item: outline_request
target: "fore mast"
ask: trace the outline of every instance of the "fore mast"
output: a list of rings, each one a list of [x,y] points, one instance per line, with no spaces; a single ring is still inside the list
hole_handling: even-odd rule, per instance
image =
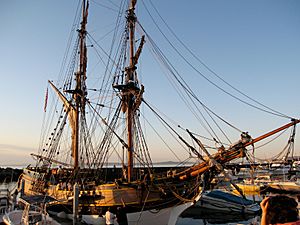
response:
[[[75,77],[75,84],[74,89],[68,89],[63,92],[72,94],[72,99],[68,100],[66,96],[62,93],[55,86],[51,81],[48,81],[51,86],[59,97],[63,103],[65,110],[68,114],[68,118],[72,132],[71,134],[72,140],[71,146],[73,162],[73,167],[76,172],[79,168],[79,152],[80,148],[79,144],[80,140],[80,115],[85,120],[85,111],[87,91],[86,88],[86,80],[87,58],[86,35],[86,28],[88,12],[88,1],[83,0],[82,7],[82,18],[81,27],[78,31],[79,35],[79,66],[77,72],[74,73]]]
[[[75,133],[73,143],[74,165],[74,169],[77,170],[79,166],[79,153],[78,155],[79,149],[79,118],[80,110],[83,115],[85,112],[85,102],[87,93],[85,84],[86,78],[87,58],[86,35],[86,29],[88,10],[88,1],[86,4],[86,0],[83,0],[82,12],[82,16],[81,29],[77,32],[79,32],[80,44],[80,60],[79,69],[75,74],[76,82],[76,86],[74,94],[74,98],[76,106],[75,115]]]
[[[87,91],[86,90],[86,82],[85,84],[86,79],[87,59],[86,35],[86,29],[88,10],[88,1],[86,4],[86,0],[83,0],[82,11],[82,18],[81,27],[78,31],[79,35],[79,52],[80,56],[79,61],[79,67],[77,72],[75,72],[75,79],[76,83],[75,90],[65,91],[73,94],[74,103],[73,122],[74,126],[72,126],[72,150],[74,162],[74,167],[75,171],[79,169],[79,146],[80,114],[85,115],[85,108]]]

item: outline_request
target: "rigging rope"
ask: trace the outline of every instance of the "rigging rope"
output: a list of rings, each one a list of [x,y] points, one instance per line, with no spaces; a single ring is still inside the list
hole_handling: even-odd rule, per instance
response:
[[[267,110],[260,108],[241,99],[224,90],[224,89],[215,84],[207,78],[199,71],[193,66],[189,62],[175,47],[169,40],[161,29],[156,22],[145,4],[143,0],[142,1],[143,5],[144,5],[147,12],[151,18],[153,22],[159,31],[167,41],[170,45],[185,62],[189,65],[196,71],[205,79],[210,83],[225,93],[234,98],[245,104],[257,109],[263,111],[267,113],[286,118],[292,119],[292,117],[288,116],[269,107],[263,104],[252,98],[230,84],[222,78],[214,71],[210,68],[198,57],[193,53],[191,49],[187,47],[187,45],[183,43],[176,34],[170,27],[163,18],[154,5],[151,0],[149,0],[150,3],[156,12],[159,17],[163,22],[167,28],[175,38],[191,55],[209,71],[219,79],[233,89],[245,97],[251,100],[257,104],[269,110]]]
[[[225,120],[219,116],[215,113],[202,102],[200,100],[193,92],[189,87],[187,83],[184,80],[179,74],[175,68],[174,68],[166,57],[159,48],[153,41],[149,35],[146,32],[142,26],[141,28],[146,35],[150,43],[153,47],[153,49],[160,58],[164,63],[168,69],[175,79],[179,84],[186,92],[192,102],[197,109],[208,126],[214,134],[217,139],[218,137],[216,134],[213,130],[211,126],[205,118],[195,103],[191,98],[191,95],[197,102],[201,103],[200,104],[209,116],[214,122],[215,124],[223,134],[228,140],[230,143],[230,141],[224,132],[215,121],[210,114],[211,113],[212,114],[229,126],[236,130],[240,132],[242,132],[242,131]],[[181,80],[175,75],[177,74],[181,79]],[[176,74],[171,70],[173,69],[176,73]],[[168,66],[171,65],[172,69]]]
[[[180,157],[178,156],[177,155],[167,143],[166,141],[153,126],[146,118],[142,113],[142,115],[144,119],[146,123],[147,121],[147,123],[157,135],[160,139],[166,146],[176,158],[179,161],[181,161]],[[183,148],[184,149],[185,149],[182,143],[177,140],[177,138],[175,138],[175,136],[171,134],[174,138]]]
[[[76,33],[77,32],[75,32],[79,24],[80,18],[80,6],[82,2],[82,1],[79,0],[78,3],[76,11],[71,30],[69,36],[67,44],[67,46],[63,59],[60,70],[58,78],[58,80],[61,80],[64,72],[64,68],[66,65],[67,60],[69,53],[73,38]]]
[[[118,14],[118,10],[115,9],[105,5],[101,3],[97,2],[93,0],[89,0],[94,3],[95,3],[95,4],[107,9],[112,10],[110,11],[117,12]],[[110,1],[114,6],[119,7],[117,5]]]
[[[290,136],[290,137],[287,144],[285,146],[277,155],[273,156],[270,158],[263,159],[256,157],[252,154],[252,155],[249,154],[253,161],[255,160],[256,161],[262,162],[267,161],[271,161],[273,160],[282,158],[283,154],[287,151],[286,150],[290,148],[292,142],[291,141],[293,138],[293,132]],[[287,130],[284,130],[272,139],[269,141],[261,145],[256,147],[256,149],[260,148],[274,141],[284,134]],[[287,154],[290,152],[285,153]]]
[[[185,141],[185,139],[180,136],[178,132],[174,130],[175,129],[171,127],[157,112],[143,99],[142,100],[147,106],[160,120],[164,125],[168,127],[170,131],[171,131],[175,134],[176,134],[179,139],[191,150],[193,151],[191,152],[197,152],[196,149],[195,149],[189,144]],[[200,157],[200,156],[196,154],[196,155]]]

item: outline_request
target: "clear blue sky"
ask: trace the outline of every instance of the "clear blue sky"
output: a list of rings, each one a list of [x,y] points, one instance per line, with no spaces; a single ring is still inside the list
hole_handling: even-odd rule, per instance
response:
[[[179,38],[198,56],[224,79],[233,85],[257,100],[285,114],[298,118],[300,117],[299,91],[300,77],[300,5],[299,0],[253,0],[249,1],[231,0],[224,1],[218,0],[205,1],[201,0],[180,1],[168,0],[151,0],[158,10]],[[1,77],[0,100],[1,107],[0,118],[0,165],[19,164],[26,163],[30,160],[29,153],[35,152],[38,146],[43,115],[44,98],[48,79],[57,79],[68,37],[77,7],[78,1],[61,1],[5,0],[0,2],[0,22],[1,28],[0,47],[1,51],[0,58]],[[279,126],[290,121],[272,117],[267,120],[265,115],[243,106],[235,106],[225,100],[221,100],[224,94],[216,91],[212,91],[210,86],[204,82],[194,86],[209,96],[206,101],[210,107],[214,108],[240,128],[252,132],[254,137],[263,132]],[[91,4],[89,27],[99,23],[99,27],[91,32],[100,32],[98,38],[111,29],[114,22],[116,0],[92,0]],[[138,1],[137,13],[140,17],[140,21],[156,41],[162,39],[145,10],[142,2]],[[179,109],[173,108],[174,114],[184,113]],[[262,157],[271,154],[272,149],[268,152],[260,153]],[[156,82],[156,89],[162,89],[160,82]],[[143,58],[146,62],[142,65],[147,69],[147,59]],[[145,70],[144,81],[148,80]],[[300,153],[299,145],[295,152]],[[148,97],[153,101],[156,97]],[[164,101],[157,104],[165,105]],[[148,7],[151,5],[145,0]],[[218,107],[214,105],[213,100]]]

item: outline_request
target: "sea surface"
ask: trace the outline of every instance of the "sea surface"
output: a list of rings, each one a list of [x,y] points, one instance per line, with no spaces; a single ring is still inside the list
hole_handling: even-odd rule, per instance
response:
[[[217,224],[221,225],[230,224],[243,224],[248,225],[250,224],[255,225],[259,225],[260,223],[260,216],[258,215],[245,214],[236,212],[235,213],[231,212],[224,212],[213,210],[208,211],[210,210],[200,209],[201,208],[194,210],[190,213],[188,215],[180,216],[177,221],[176,225],[208,225]],[[187,209],[188,212],[191,209]]]

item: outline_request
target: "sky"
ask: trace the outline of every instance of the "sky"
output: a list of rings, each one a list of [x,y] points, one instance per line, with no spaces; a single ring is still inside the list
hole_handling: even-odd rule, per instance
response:
[[[218,0],[205,1],[201,0],[180,1],[168,0],[151,0],[167,23],[181,40],[202,60],[221,77],[253,98],[279,111],[292,117],[299,118],[300,112],[299,96],[300,70],[300,2],[296,0],[253,0],[249,1],[231,0],[224,1]],[[48,79],[56,79],[59,73],[78,1],[37,1],[5,0],[0,2],[0,22],[1,28],[0,47],[1,51],[0,58],[1,77],[0,100],[1,107],[0,116],[0,165],[8,165],[25,164],[31,161],[29,154],[37,151],[41,131],[45,93]],[[272,129],[289,122],[288,120],[269,116],[248,109],[243,106],[235,106],[227,100],[220,100],[224,94],[216,91],[204,83],[193,83],[202,95],[208,94],[208,102],[218,101],[218,107],[211,104],[214,109],[221,111],[226,118],[233,117],[233,124],[239,124],[243,130],[252,129],[254,134]],[[105,34],[112,26],[116,12],[116,7],[119,1],[113,0],[92,0],[90,6],[89,25],[93,26],[99,22],[99,27],[91,32],[100,32],[98,38]],[[139,20],[147,30],[167,51],[171,51],[150,18],[144,6],[151,7],[149,1],[138,1],[137,13]],[[162,83],[143,75],[143,81],[148,81],[158,89],[163,90]],[[158,105],[168,105],[174,116],[185,113],[179,108],[173,108],[161,100]],[[141,66],[145,71],[150,65],[145,58],[149,55],[146,51]],[[261,157],[271,155],[271,148],[268,152],[261,153]],[[296,140],[296,153],[300,154],[300,146]],[[153,93],[151,100],[160,98]],[[151,8],[152,12],[155,19],[160,20]],[[185,65],[178,64],[180,69],[185,69]],[[159,72],[153,67],[152,75]],[[170,34],[165,26],[164,30]],[[158,154],[153,157],[159,159]]]

